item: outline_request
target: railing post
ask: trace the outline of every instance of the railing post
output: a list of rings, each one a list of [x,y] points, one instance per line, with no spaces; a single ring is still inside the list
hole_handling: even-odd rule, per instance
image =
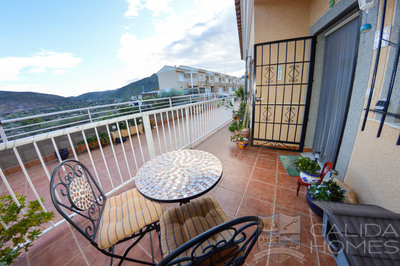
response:
[[[3,141],[3,142],[7,142],[8,141],[4,130],[2,124],[1,120],[0,123],[0,136]]]
[[[156,156],[155,151],[155,147],[153,138],[152,133],[150,121],[149,116],[148,114],[145,114],[142,116],[143,120],[143,124],[145,132],[147,143],[148,148],[151,159],[155,157]]]
[[[172,100],[170,96],[169,99],[170,108],[172,108]]]
[[[192,97],[193,96],[189,95],[190,99],[190,103],[192,103]]]
[[[93,122],[92,119],[90,109],[87,109],[90,122],[92,123]]]
[[[192,143],[191,134],[190,125],[189,125],[191,120],[190,117],[189,107],[186,107],[185,109],[185,113],[187,120],[186,118],[187,124],[187,131],[189,147],[192,148]]]

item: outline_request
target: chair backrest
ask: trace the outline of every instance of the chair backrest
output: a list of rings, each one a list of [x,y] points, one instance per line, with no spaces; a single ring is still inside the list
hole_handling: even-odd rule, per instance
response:
[[[330,171],[333,165],[331,162],[326,162],[324,165],[320,175],[320,179],[318,183],[321,183],[326,174]]]
[[[257,240],[263,229],[263,223],[261,218],[254,216],[248,216],[235,219],[219,225],[195,237],[179,247],[174,251],[163,259],[158,265],[173,265],[177,264],[184,265],[188,264],[197,265],[242,265],[245,261],[250,252]],[[228,240],[224,239],[214,244],[210,244],[209,238],[219,238],[215,235],[227,235],[227,231],[230,236]]]
[[[92,244],[96,243],[95,239],[99,221],[101,216],[106,197],[87,168],[81,163],[75,160],[65,160],[54,169],[50,182],[50,192],[52,201],[57,211],[76,229],[89,240]],[[72,220],[71,216],[74,213],[78,214]]]

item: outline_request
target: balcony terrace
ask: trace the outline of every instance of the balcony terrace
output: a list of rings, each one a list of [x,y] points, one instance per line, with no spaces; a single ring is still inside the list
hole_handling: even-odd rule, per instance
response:
[[[277,213],[300,218],[300,238],[295,241],[288,240],[287,246],[294,246],[294,255],[271,254],[269,261],[266,256],[273,243],[260,240],[247,260],[248,265],[273,265],[277,264],[304,265],[326,265],[335,262],[321,234],[321,219],[313,215],[307,205],[303,188],[299,196],[296,196],[297,177],[288,176],[280,160],[278,155],[298,155],[298,153],[251,147],[241,151],[230,140],[230,134],[225,123],[229,122],[230,111],[223,108],[214,108],[213,101],[203,103],[197,103],[190,106],[176,107],[177,117],[171,121],[156,120],[156,127],[151,129],[144,119],[145,134],[133,135],[122,144],[111,144],[79,153],[72,151],[74,157],[86,165],[95,177],[99,178],[103,190],[109,195],[117,194],[135,187],[133,180],[138,169],[153,156],[180,148],[191,148],[210,152],[219,158],[223,166],[223,175],[217,186],[205,195],[212,195],[219,203],[229,218],[251,215],[267,217]],[[44,204],[47,211],[55,211],[55,220],[47,226],[47,232],[37,239],[28,253],[23,253],[20,259],[14,265],[108,265],[110,259],[97,250],[79,233],[56,213],[49,195],[49,175],[60,161],[54,160],[29,168],[22,167],[22,171],[5,176],[0,186],[1,195],[8,193],[5,178],[14,193],[18,192],[27,195],[28,200],[36,199],[35,192],[45,199]],[[150,238],[146,236],[141,242],[130,251],[129,255],[132,256],[151,259]],[[178,110],[182,111],[187,108],[191,111],[188,116],[183,115],[179,118]],[[151,139],[156,144],[154,150],[145,148]],[[153,246],[158,248],[158,239],[154,234]],[[191,136],[183,135],[187,124]],[[166,209],[178,204],[164,204]],[[159,261],[161,256],[158,250],[155,260]],[[213,124],[211,131],[206,128],[209,123]],[[123,265],[131,265],[128,261]],[[140,116],[136,113],[133,117]],[[140,114],[144,117],[148,114]],[[114,264],[119,262],[115,259]]]

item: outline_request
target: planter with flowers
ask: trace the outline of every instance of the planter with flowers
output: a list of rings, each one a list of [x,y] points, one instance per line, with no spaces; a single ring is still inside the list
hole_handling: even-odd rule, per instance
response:
[[[319,171],[321,168],[317,162],[307,157],[301,157],[293,163],[295,164],[295,165],[297,169],[300,173],[300,179],[305,183],[311,184],[311,183],[315,182],[319,182],[320,178],[320,174]]]
[[[119,129],[123,138],[125,138],[131,135],[139,133],[143,133],[142,119],[141,118],[137,118],[136,120],[136,124],[135,125],[135,121],[128,121],[128,128],[125,121],[122,121],[118,123]],[[113,125],[111,129],[111,135],[112,139],[114,142],[118,139],[120,139],[120,133],[119,133],[116,125]]]
[[[334,181],[331,179],[323,182],[321,184],[313,183],[309,186],[307,192],[306,196],[306,200],[310,208],[316,216],[323,217],[323,210],[311,201],[314,200],[327,201],[344,202],[344,195],[346,191],[341,187]]]
[[[232,136],[231,137],[231,141],[236,143],[239,148],[241,149],[245,149],[248,145],[249,141],[248,138],[244,138],[240,133],[238,133]]]

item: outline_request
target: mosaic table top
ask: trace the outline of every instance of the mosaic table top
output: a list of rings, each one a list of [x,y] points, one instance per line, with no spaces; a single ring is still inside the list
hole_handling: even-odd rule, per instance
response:
[[[136,186],[140,193],[149,198],[157,201],[168,202],[180,202],[194,198],[204,193],[213,187],[219,180],[222,174],[222,165],[217,157],[207,152],[187,149],[170,152],[159,156],[149,161],[139,169],[135,178]]]

